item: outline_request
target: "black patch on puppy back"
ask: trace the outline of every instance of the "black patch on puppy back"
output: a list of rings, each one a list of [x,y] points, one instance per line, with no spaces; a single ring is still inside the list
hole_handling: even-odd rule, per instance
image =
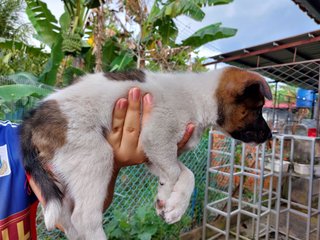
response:
[[[131,70],[133,71],[121,72],[110,72],[104,73],[104,76],[110,80],[125,81],[137,81],[142,83],[145,82],[145,73],[141,70]]]

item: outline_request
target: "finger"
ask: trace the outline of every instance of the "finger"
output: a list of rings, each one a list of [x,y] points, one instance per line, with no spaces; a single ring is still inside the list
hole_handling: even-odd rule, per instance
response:
[[[129,90],[128,101],[128,108],[125,119],[123,129],[122,139],[121,146],[125,147],[137,147],[140,131],[140,119],[141,111],[140,107],[141,105],[140,100],[141,102],[141,96],[140,89],[138,88],[133,88]]]
[[[180,142],[179,142],[177,146],[178,146],[178,149],[180,149],[184,147],[190,138],[195,128],[195,125],[191,123],[190,122],[187,126],[186,130],[183,137]]]
[[[112,124],[112,128],[110,132],[107,135],[107,139],[110,145],[114,148],[115,148],[119,147],[121,143],[122,137],[123,128],[127,110],[128,106],[128,100],[124,98],[120,98],[116,103],[113,112]]]
[[[143,127],[149,118],[152,110],[153,104],[153,99],[151,94],[149,93],[147,93],[143,98],[143,105],[142,122],[142,127]],[[142,144],[140,140],[139,138],[139,141],[137,150],[140,154],[140,155],[144,154],[143,151]],[[144,158],[143,158],[144,160],[146,159]]]
[[[142,126],[144,126],[145,122],[149,119],[150,115],[153,105],[153,98],[151,94],[149,93],[147,93],[143,98],[143,105],[142,122]]]

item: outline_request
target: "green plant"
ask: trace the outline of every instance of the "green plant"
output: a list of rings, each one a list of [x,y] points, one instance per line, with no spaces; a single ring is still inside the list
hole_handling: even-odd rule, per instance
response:
[[[124,239],[129,240],[133,239],[144,240],[151,240],[149,239],[160,240],[166,239],[170,240],[179,239],[179,236],[182,229],[183,228],[190,224],[190,217],[184,216],[182,218],[178,223],[170,225],[166,223],[158,216],[156,214],[153,206],[149,205],[150,206],[139,207],[134,214],[130,216],[127,212],[116,210],[112,213],[114,217],[105,229],[108,237],[112,240],[122,240]]]
[[[41,48],[32,47],[27,44],[27,42],[30,38],[31,32],[30,24],[25,22],[21,16],[25,6],[24,0],[0,0],[0,71],[0,76],[4,76],[20,72],[27,71],[36,75],[40,74],[43,69],[43,66],[47,60],[49,54],[44,53]],[[31,57],[33,61],[29,61]]]
[[[201,8],[205,6],[211,6],[229,3],[233,0],[172,0],[164,1],[156,0],[149,13],[144,1],[110,1],[101,5],[102,1],[94,0],[64,0],[65,10],[58,22],[42,0],[26,0],[27,6],[26,12],[37,33],[37,38],[44,44],[51,48],[51,55],[46,67],[39,77],[40,82],[60,87],[68,85],[73,77],[81,75],[85,72],[102,71],[121,71],[133,68],[148,68],[149,63],[152,70],[192,70],[201,71],[205,69],[200,66],[203,59],[195,58],[195,64],[189,69],[190,53],[197,48],[211,41],[235,35],[236,29],[222,27],[220,23],[212,24],[198,30],[180,43],[175,43],[179,31],[173,19],[179,16],[186,15],[197,21],[201,21],[205,15]],[[126,29],[125,25],[119,20],[118,13],[124,14],[127,23],[131,25],[138,25],[140,30],[139,34]]]
[[[22,11],[23,13],[24,4],[24,0],[0,0],[0,38],[13,39],[17,41],[19,41],[26,42],[28,38],[31,31],[30,26],[24,22],[22,17],[21,16]]]
[[[3,77],[0,82],[0,119],[9,119],[13,121],[21,120],[21,118],[25,111],[33,107],[36,102],[40,99],[46,96],[55,90],[54,89],[42,84],[38,83],[36,78],[31,74],[27,73],[20,73],[12,75],[5,77]]]
[[[174,20],[181,15],[185,15],[196,21],[202,21],[205,15],[201,8],[205,6],[213,6],[221,4],[227,4],[233,1],[231,0],[166,0],[168,1],[155,0],[150,12],[142,14],[143,10],[143,4],[131,11],[130,14],[136,21],[139,24],[141,31],[136,45],[140,51],[137,53],[138,57],[138,66],[147,66],[150,61],[152,69],[158,65],[159,70],[186,70],[186,66],[190,60],[190,53],[200,46],[217,39],[231,37],[236,34],[236,29],[221,27],[221,23],[212,24],[204,27],[198,30],[180,43],[176,42],[179,30]],[[133,1],[126,1],[128,3]]]
[[[275,83],[270,86],[272,93],[274,97],[274,105],[276,106],[280,104],[281,103],[291,104],[295,104],[296,99],[296,95],[297,87],[284,84]]]

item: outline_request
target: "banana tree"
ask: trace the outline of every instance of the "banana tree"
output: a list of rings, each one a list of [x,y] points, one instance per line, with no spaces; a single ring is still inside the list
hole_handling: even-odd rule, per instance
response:
[[[197,21],[201,21],[205,15],[201,8],[205,6],[211,6],[229,3],[233,0],[171,0],[165,1],[155,0],[149,13],[143,1],[130,0],[124,1],[117,1],[118,9],[111,8],[109,3],[115,4],[114,1],[103,2],[98,0],[64,0],[65,11],[60,18],[58,22],[42,0],[26,0],[27,6],[26,12],[37,33],[37,38],[51,48],[51,55],[46,67],[40,77],[40,81],[49,85],[62,86],[68,84],[70,79],[77,75],[93,71],[96,65],[99,65],[99,70],[110,71],[117,71],[135,67],[145,67],[146,60],[150,63],[156,63],[165,66],[159,69],[177,69],[177,66],[187,66],[186,60],[192,51],[206,43],[217,39],[234,36],[236,29],[221,27],[221,23],[213,24],[200,29],[179,44],[175,42],[179,31],[174,20],[177,16],[186,15]],[[132,19],[141,27],[137,39],[132,32],[128,31],[117,15],[119,12],[123,12],[128,19]],[[165,64],[161,64],[160,59],[164,59]],[[174,61],[175,66],[171,66]]]
[[[39,74],[42,70],[43,66],[50,55],[42,50],[44,49],[27,45],[27,44],[21,41],[4,39],[5,38],[0,38],[0,119],[8,119],[15,121],[21,119],[24,109],[30,108],[36,101],[45,96],[53,90],[39,83],[37,77],[33,76]],[[30,72],[28,74],[24,71]]]
[[[69,84],[75,76],[83,75],[86,72],[91,72],[98,69],[98,71],[105,70],[123,70],[134,61],[131,55],[119,45],[118,41],[112,38],[106,40],[103,36],[105,31],[104,22],[104,17],[106,9],[103,1],[97,0],[63,0],[65,11],[58,21],[48,8],[46,3],[39,0],[26,0],[27,6],[26,12],[33,26],[37,33],[36,38],[51,49],[51,56],[43,72],[39,77],[39,81],[51,85],[59,87],[64,86]],[[113,56],[113,59],[109,59],[113,67],[103,66],[105,57],[103,55],[109,47],[111,41],[114,46],[113,48],[117,50],[117,56]]]
[[[141,38],[143,42],[147,42],[151,40],[152,44],[152,35],[159,36],[163,45],[171,45],[175,46],[180,45],[175,43],[178,32],[178,28],[173,20],[179,16],[185,15],[196,21],[202,21],[206,15],[201,8],[208,6],[212,6],[224,4],[228,4],[234,0],[169,0],[164,3],[160,0],[156,0],[153,5],[145,24],[142,25],[142,31]],[[220,24],[213,24],[198,30],[188,38],[183,41],[183,46],[187,45],[196,48],[204,44],[217,39],[234,36],[236,32],[236,29],[228,28],[222,28]]]
[[[236,33],[236,29],[222,27],[220,23],[212,24],[204,27],[198,30],[189,37],[183,40],[182,43],[176,43],[179,30],[175,22],[176,18],[182,15],[185,15],[197,21],[202,21],[205,16],[205,14],[202,9],[204,7],[230,3],[233,0],[169,0],[167,1],[155,0],[153,5],[149,13],[142,14],[144,7],[141,3],[140,7],[132,8],[128,12],[139,25],[141,30],[138,41],[138,47],[141,51],[138,51],[140,62],[138,62],[138,66],[145,66],[145,60],[149,60],[149,62],[156,62],[161,65],[167,65],[163,67],[168,70],[172,70],[169,63],[173,61],[176,61],[179,56],[187,60],[186,56],[197,48],[209,42],[219,39],[234,36]],[[129,5],[132,1],[126,1]]]
[[[27,15],[37,34],[34,37],[51,49],[51,56],[43,72],[39,77],[39,81],[49,85],[58,85],[61,81],[61,73],[59,77],[59,68],[64,65],[61,64],[66,56],[81,51],[85,44],[82,40],[84,26],[84,22],[87,17],[88,9],[83,6],[83,1],[64,1],[66,11],[63,13],[58,22],[55,17],[48,8],[46,3],[36,0],[26,0],[27,5],[26,10]],[[60,69],[60,72],[65,70]]]

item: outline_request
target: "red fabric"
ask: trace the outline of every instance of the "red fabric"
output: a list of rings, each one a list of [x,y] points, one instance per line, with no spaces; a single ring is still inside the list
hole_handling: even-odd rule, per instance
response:
[[[19,239],[37,240],[36,223],[36,215],[37,211],[38,201],[35,201],[32,205],[20,212],[11,215],[4,219],[0,219],[0,240],[21,240]]]
[[[29,183],[31,176],[29,174],[29,173],[26,172],[26,177]]]
[[[31,240],[36,240],[37,238],[36,221],[36,217],[38,204],[39,202],[37,201],[31,205],[30,212],[30,228],[31,236]]]
[[[30,224],[31,240],[36,240],[37,238],[36,221],[37,209],[39,201],[37,201],[33,203],[30,208]],[[26,172],[26,177],[28,182],[30,181],[31,176],[27,173]],[[28,185],[28,188],[30,188],[29,183]],[[33,190],[29,189],[29,191],[31,191]]]

